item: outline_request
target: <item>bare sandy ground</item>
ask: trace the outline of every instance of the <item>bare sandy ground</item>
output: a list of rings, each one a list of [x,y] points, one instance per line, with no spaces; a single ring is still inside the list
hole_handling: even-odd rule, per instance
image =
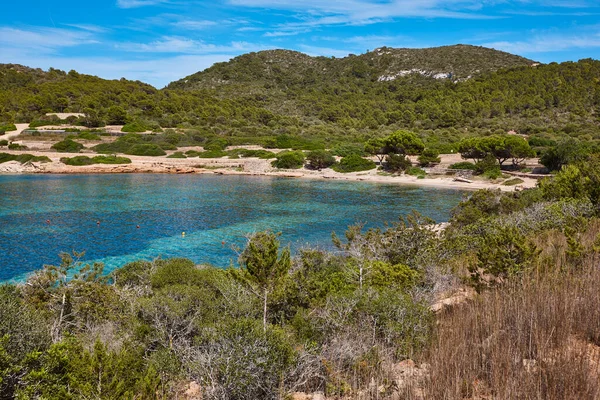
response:
[[[247,175],[277,176],[310,179],[321,179],[374,182],[396,184],[414,185],[450,189],[499,189],[505,191],[512,191],[536,186],[537,180],[523,177],[524,182],[516,186],[505,186],[501,184],[504,180],[499,180],[495,182],[474,178],[471,183],[455,181],[453,177],[441,175],[429,175],[423,179],[407,175],[395,175],[383,174],[376,170],[351,173],[339,173],[329,169],[318,171],[305,169],[291,170],[279,170],[271,166],[271,160],[263,160],[256,158],[233,159],[225,158],[210,159],[194,158],[181,159],[160,157],[126,156],[132,160],[132,164],[113,165],[69,166],[60,162],[60,158],[81,155],[95,156],[95,153],[85,153],[79,154],[32,150],[16,151],[1,150],[13,154],[25,153],[50,157],[52,163],[28,163],[24,165],[14,162],[0,164],[0,173],[37,173],[62,174],[130,173],[140,173],[213,174],[228,175],[232,174]],[[448,155],[443,157],[441,165],[443,167],[460,160],[460,155]],[[184,151],[188,149],[179,149]]]

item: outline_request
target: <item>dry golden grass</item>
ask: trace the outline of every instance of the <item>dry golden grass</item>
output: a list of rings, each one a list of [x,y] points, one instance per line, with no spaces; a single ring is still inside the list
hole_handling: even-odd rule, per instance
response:
[[[576,235],[585,250],[584,255],[576,259],[569,255],[567,240],[561,232],[550,231],[535,239],[541,251],[539,268],[528,275],[483,293],[477,300],[467,303],[447,312],[440,317],[435,339],[423,360],[430,364],[430,372],[425,389],[425,398],[444,399],[600,399],[600,270],[597,255],[593,248],[600,232],[600,222],[592,221],[587,230]]]

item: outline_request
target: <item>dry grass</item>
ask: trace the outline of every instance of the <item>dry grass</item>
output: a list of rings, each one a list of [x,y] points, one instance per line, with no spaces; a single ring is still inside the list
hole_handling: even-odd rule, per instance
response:
[[[468,303],[443,315],[440,320],[436,337],[427,357],[432,369],[426,387],[426,398],[439,399],[600,399],[600,270],[591,256],[575,272],[539,277],[527,277],[481,295],[477,301]]]

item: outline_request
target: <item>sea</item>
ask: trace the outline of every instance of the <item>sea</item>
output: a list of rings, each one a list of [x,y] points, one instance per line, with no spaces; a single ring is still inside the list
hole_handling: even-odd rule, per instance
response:
[[[331,238],[333,232],[342,237],[348,226],[362,222],[366,228],[384,227],[415,210],[439,223],[449,220],[451,211],[465,196],[465,191],[367,182],[232,175],[107,174],[103,175],[0,175],[0,282],[23,282],[29,274],[45,265],[59,265],[61,252],[83,253],[79,260],[85,263],[102,262],[107,273],[132,261],[179,257],[224,268],[236,265],[239,251],[244,245],[249,234],[267,229],[281,233],[280,242],[296,252],[305,246],[333,250]]]

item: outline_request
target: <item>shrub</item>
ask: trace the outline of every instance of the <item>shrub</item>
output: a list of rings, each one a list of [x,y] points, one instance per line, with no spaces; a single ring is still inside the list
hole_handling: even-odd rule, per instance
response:
[[[218,138],[217,139],[213,139],[207,142],[202,148],[206,151],[224,151],[228,144],[227,139]]]
[[[360,144],[352,143],[345,143],[337,145],[332,149],[331,148],[331,152],[334,156],[345,157],[353,154],[361,156],[365,155],[364,145]]]
[[[208,151],[205,151],[197,153],[198,158],[219,158],[223,157],[227,155],[227,152],[225,152],[221,150],[212,150]]]
[[[87,131],[83,131],[78,133],[77,138],[85,140],[99,140],[101,139],[99,135]]]
[[[0,132],[5,132],[16,131],[17,129],[17,127],[13,124],[3,124],[5,125],[0,125]]]
[[[8,149],[11,150],[23,150],[27,149],[27,146],[16,143],[11,143],[8,145]]]
[[[418,158],[418,161],[421,166],[427,166],[433,164],[437,164],[441,162],[441,159],[438,152],[432,149],[425,149],[422,153]]]
[[[460,162],[450,165],[450,169],[467,170],[473,170],[473,171],[477,170],[477,166],[471,162],[464,161],[466,162]]]
[[[113,155],[109,156],[96,156],[92,158],[85,156],[78,156],[70,158],[65,157],[60,159],[61,162],[67,165],[75,166],[79,166],[97,164],[127,164],[131,163],[131,159],[124,157],[120,157]]]
[[[420,178],[423,177],[423,179],[426,175],[426,173],[423,169],[416,167],[411,167],[407,169],[405,173],[412,176],[416,176]]]
[[[36,156],[29,154],[19,154],[17,155],[5,153],[0,153],[0,163],[11,161],[17,161],[22,164],[28,162],[52,162],[47,156]]]
[[[6,140],[0,140],[0,147],[8,146],[9,142]]]
[[[82,149],[85,147],[81,144],[70,139],[65,139],[65,140],[58,142],[53,145],[52,144],[52,148],[59,152],[62,152],[77,153]]]
[[[495,157],[490,154],[488,154],[480,161],[475,164],[477,173],[482,175],[486,178],[491,179],[495,179],[501,176],[500,166],[497,161]]]
[[[121,130],[123,132],[133,133],[140,132],[144,132],[147,130],[146,126],[145,126],[139,122],[132,122],[123,126]]]
[[[59,160],[64,164],[72,166],[78,166],[91,165],[93,164],[93,160],[89,157],[85,156],[78,156],[74,157],[70,157],[72,158],[64,157]]]
[[[307,158],[308,162],[308,166],[313,169],[320,169],[327,168],[336,163],[335,159],[331,153],[325,150],[315,150],[308,153]]]
[[[372,161],[361,157],[353,153],[352,155],[342,158],[339,163],[335,165],[331,168],[338,172],[344,173],[355,172],[370,170],[376,168],[376,164]]]
[[[523,180],[519,178],[511,178],[513,179],[509,179],[502,183],[502,185],[508,186],[517,185],[525,182]]]
[[[159,146],[155,144],[135,144],[124,153],[131,155],[148,156],[162,156],[166,154],[164,150]]]
[[[288,152],[284,152],[277,154],[277,159],[271,163],[273,167],[284,169],[294,169],[301,168],[304,164],[305,157],[303,153],[299,151],[290,151]]]
[[[412,163],[409,158],[403,155],[390,154],[385,157],[385,162],[383,165],[384,170],[392,172],[398,172],[403,171],[412,167]]]

